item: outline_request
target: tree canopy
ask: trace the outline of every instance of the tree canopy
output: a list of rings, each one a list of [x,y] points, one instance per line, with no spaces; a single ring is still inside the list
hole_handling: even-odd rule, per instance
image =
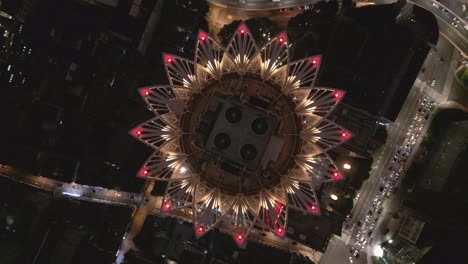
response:
[[[257,18],[252,18],[245,21],[245,23],[250,30],[255,40],[257,45],[260,47],[267,43],[270,38],[272,38],[281,32],[282,28],[275,22],[266,17],[259,17]],[[241,20],[236,20],[226,25],[218,32],[218,36],[221,40],[221,43],[226,46],[237,28],[241,22]]]

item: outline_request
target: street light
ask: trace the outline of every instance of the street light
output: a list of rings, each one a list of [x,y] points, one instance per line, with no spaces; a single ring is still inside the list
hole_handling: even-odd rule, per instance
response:
[[[334,194],[331,194],[330,197],[331,199],[336,201],[337,199],[338,201],[338,196]]]
[[[347,163],[346,162],[343,166],[343,168],[347,170],[351,169],[351,165]]]
[[[373,250],[374,255],[378,257],[382,257],[384,253],[384,252],[381,246],[378,245],[374,247]]]

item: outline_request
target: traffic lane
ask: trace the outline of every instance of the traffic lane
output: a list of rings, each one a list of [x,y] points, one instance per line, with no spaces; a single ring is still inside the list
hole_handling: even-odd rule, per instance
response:
[[[347,246],[345,242],[341,238],[337,236],[333,236],[330,241],[327,247],[327,249],[325,253],[322,257],[319,262],[320,264],[343,263],[353,263],[354,261],[349,252],[349,246]]]
[[[3,165],[0,171],[0,174],[4,177],[23,183],[27,184],[31,186],[50,191],[54,190],[57,187],[62,185],[62,182],[51,179],[45,178],[46,177],[32,175],[21,172],[9,166]]]
[[[395,167],[394,165],[389,169],[390,171],[384,179],[382,183],[383,188],[379,189],[375,196],[373,205],[376,205],[377,208],[372,207],[369,211],[365,218],[361,219],[361,225],[355,236],[353,236],[354,240],[353,249],[353,255],[357,256],[363,249],[367,247],[370,241],[370,237],[373,233],[375,226],[381,215],[380,214],[383,208],[383,200],[387,197],[391,196],[393,185],[383,185],[387,179],[391,179],[395,187],[400,181],[398,173],[402,173],[405,162],[400,165],[402,166]],[[415,143],[415,136],[417,139],[421,135],[419,127],[424,126],[426,122],[424,118],[420,118],[425,114],[421,113],[425,110],[431,111],[432,103],[429,98],[425,98],[420,101],[418,112],[416,112],[406,135],[408,136],[402,143],[394,157],[394,161],[405,153],[405,156],[410,154]],[[408,138],[411,137],[411,140],[408,144]],[[393,164],[393,161],[389,163]]]
[[[266,0],[259,0],[255,1],[251,0],[243,0],[245,1],[240,0],[236,1],[230,0],[208,0],[209,3],[215,5],[225,8],[239,9],[248,10],[263,10],[285,8],[310,5],[318,2],[318,0],[282,0],[277,2]]]
[[[408,127],[408,122],[411,122],[412,114],[416,108],[416,106],[421,95],[420,89],[418,87],[414,87],[410,92],[408,97],[409,101],[404,106],[397,119],[396,124],[399,127],[395,127],[391,132],[389,130],[389,141],[385,146],[381,156],[380,157],[380,164],[375,170],[371,171],[370,183],[364,184],[364,193],[362,192],[357,204],[351,223],[354,226],[365,214],[369,209],[370,205],[369,199],[375,195],[374,189],[375,191],[378,187],[379,181],[382,177],[379,177],[382,173],[392,153],[392,150],[395,150],[399,140],[402,140],[402,135],[404,128]],[[368,202],[359,202],[361,199]]]
[[[432,89],[436,91],[442,96],[443,92],[447,78],[452,78],[448,76],[450,68],[450,63],[452,60],[454,49],[453,47],[444,36],[440,35],[438,40],[437,47],[430,51],[428,56],[429,64],[426,68],[426,72],[427,85]]]
[[[442,3],[442,4],[454,13],[459,17],[465,20],[466,20],[466,13],[467,3],[463,3],[462,1],[456,0],[439,0],[438,2]]]
[[[25,183],[34,187],[50,191],[63,192],[67,195],[73,197],[78,197],[82,196],[93,197],[97,199],[99,198],[113,202],[125,202],[136,203],[140,196],[134,193],[123,192],[111,189],[107,189],[100,187],[90,186],[73,183],[67,183],[44,177],[39,175],[39,176],[23,173],[9,166],[3,165],[0,169],[2,176],[21,182]]]
[[[468,30],[464,28],[465,22],[460,20],[461,25],[455,27],[451,24],[454,20],[455,16],[450,13],[443,12],[441,6],[436,7],[432,4],[439,4],[435,1],[417,0],[409,0],[408,2],[419,6],[431,12],[436,16],[439,26],[439,31],[446,35],[452,40],[454,45],[456,46],[462,51],[466,52],[468,45],[467,41],[468,37]]]

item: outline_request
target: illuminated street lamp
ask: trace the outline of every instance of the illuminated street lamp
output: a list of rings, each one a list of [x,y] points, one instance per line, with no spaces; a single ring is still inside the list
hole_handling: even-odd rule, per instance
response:
[[[331,194],[330,197],[331,199],[336,201],[337,199],[338,201],[338,196],[334,194]]]
[[[381,257],[383,257],[384,252],[381,246],[378,245],[374,247],[373,250],[374,256]]]
[[[347,170],[351,169],[351,165],[347,163],[346,162],[343,166],[343,168]]]

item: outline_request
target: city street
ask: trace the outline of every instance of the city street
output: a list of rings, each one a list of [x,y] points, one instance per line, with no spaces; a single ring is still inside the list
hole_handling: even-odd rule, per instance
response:
[[[91,186],[72,183],[67,183],[44,177],[23,173],[5,165],[0,168],[0,176],[25,184],[29,185],[33,187],[52,192],[57,196],[68,197],[75,199],[87,201],[112,204],[135,207],[138,203],[141,197],[141,196],[135,193],[124,192],[111,189],[107,189],[100,187]]]
[[[52,192],[56,195],[61,197],[92,202],[110,204],[133,207],[134,211],[126,233],[122,239],[122,243],[120,248],[116,255],[116,263],[122,263],[125,254],[128,250],[135,249],[133,242],[133,238],[139,233],[145,221],[148,214],[159,214],[162,201],[162,197],[156,197],[149,194],[153,188],[153,182],[148,182],[141,194],[125,192],[93,186],[82,185],[73,183],[67,183],[39,176],[32,175],[20,172],[6,165],[0,166],[0,176],[43,190]],[[293,245],[291,240],[286,238],[282,239],[270,232],[267,232],[265,237],[259,234],[252,233],[249,239],[266,245],[272,247],[288,250],[292,249],[313,260],[318,261],[321,257],[321,253],[313,250],[306,246],[299,243]],[[181,220],[190,221],[189,217],[180,217]]]
[[[389,126],[387,144],[379,151],[375,153],[374,162],[369,180],[364,183],[359,193],[359,197],[352,211],[350,220],[346,224],[351,228],[343,233],[347,234],[342,238],[333,238],[320,263],[357,263],[355,258],[351,257],[353,253],[367,255],[359,259],[359,263],[371,262],[372,247],[366,246],[373,239],[372,246],[382,242],[385,238],[380,236],[374,237],[373,233],[365,239],[366,233],[377,228],[380,223],[378,218],[373,217],[375,211],[368,216],[369,211],[376,202],[381,201],[383,197],[379,191],[381,184],[388,175],[388,169],[398,150],[397,146],[401,145],[406,146],[408,138],[413,137],[411,147],[415,145],[425,133],[424,124],[417,125],[413,121],[419,121],[418,110],[423,101],[433,100],[438,104],[446,102],[453,95],[454,91],[452,91],[455,69],[458,65],[457,61],[467,56],[462,52],[468,50],[468,42],[466,38],[466,32],[460,31],[463,27],[454,27],[451,23],[452,17],[448,16],[440,9],[425,1],[414,1],[437,15],[441,36],[435,49],[431,51],[423,67],[425,71],[420,73],[403,106],[395,123]],[[422,132],[414,134],[414,129]],[[355,249],[361,248],[363,252]],[[383,202],[379,202],[380,207]]]
[[[301,244],[292,244],[292,239],[282,239],[270,232],[264,235],[252,233],[249,239],[274,247],[289,250],[294,250],[308,257],[317,263],[371,263],[372,247],[383,242],[388,238],[380,233],[374,231],[390,222],[389,208],[397,207],[399,200],[393,200],[393,193],[398,192],[397,188],[412,160],[412,156],[417,149],[431,121],[431,113],[437,105],[456,105],[460,108],[467,107],[468,103],[462,100],[467,97],[466,90],[460,89],[454,77],[456,70],[466,58],[468,47],[468,33],[466,0],[443,0],[439,1],[411,0],[407,3],[418,5],[434,13],[438,21],[440,34],[438,44],[431,49],[421,71],[418,75],[395,122],[387,125],[388,137],[386,143],[372,155],[374,159],[368,180],[364,182],[356,197],[350,216],[346,221],[342,237],[334,236],[329,243],[326,251],[323,255]],[[55,196],[86,201],[132,207],[134,212],[120,248],[116,255],[116,263],[121,263],[126,252],[135,248],[133,238],[139,233],[149,214],[159,214],[163,198],[150,195],[155,183],[148,181],[140,193],[132,193],[92,186],[64,182],[39,176],[27,174],[5,165],[0,165],[0,176],[44,190],[52,192]],[[317,2],[317,0],[284,0],[278,2],[269,0],[208,0],[211,6],[208,18],[211,33],[216,34],[225,25],[235,20],[245,20],[252,17],[268,17],[282,26],[286,26],[289,19],[302,12],[302,7]],[[380,0],[359,2],[381,4],[394,1]],[[190,220],[190,214],[179,216],[183,220]]]
[[[259,10],[276,9],[283,8],[296,7],[313,4],[319,1],[317,0],[282,0],[278,1],[266,0],[208,0],[209,3],[213,4],[221,7],[233,9],[252,10]]]

